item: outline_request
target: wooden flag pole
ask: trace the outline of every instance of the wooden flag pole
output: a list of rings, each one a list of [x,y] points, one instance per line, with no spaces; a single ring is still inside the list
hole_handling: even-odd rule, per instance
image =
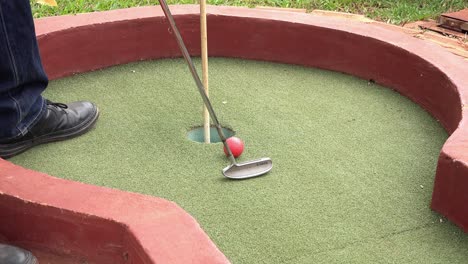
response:
[[[201,46],[202,72],[202,76],[203,84],[205,88],[206,94],[209,95],[208,76],[208,58],[207,35],[207,31],[206,8],[206,0],[200,0],[200,12]],[[204,109],[203,113],[204,121],[204,133],[205,143],[210,143],[210,116],[207,108],[204,105],[203,109]]]

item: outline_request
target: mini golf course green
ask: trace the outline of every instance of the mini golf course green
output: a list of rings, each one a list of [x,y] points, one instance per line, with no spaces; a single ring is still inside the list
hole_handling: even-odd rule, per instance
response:
[[[222,124],[232,129],[244,140],[246,148],[239,161],[269,156],[273,159],[274,168],[268,175],[250,180],[235,181],[224,179],[220,171],[228,164],[220,143],[207,145],[190,141],[187,137],[188,130],[202,124],[202,102],[185,64],[181,59],[150,61],[124,65],[52,81],[44,96],[54,101],[92,100],[100,106],[101,116],[97,126],[91,133],[69,141],[40,146],[12,159],[13,163],[58,177],[161,197],[175,202],[196,218],[213,241],[233,263],[468,263],[468,235],[429,209],[438,154],[447,137],[446,132],[430,115],[413,102],[393,91],[370,82],[339,73],[288,65],[232,59],[212,58],[210,62],[210,98]]]

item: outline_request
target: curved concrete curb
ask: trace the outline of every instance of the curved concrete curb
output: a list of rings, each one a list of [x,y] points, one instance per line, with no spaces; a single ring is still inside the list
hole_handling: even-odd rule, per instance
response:
[[[432,208],[442,213],[468,232],[468,81],[468,63],[435,45],[371,24],[290,12],[228,7],[208,7],[209,46],[211,56],[234,57],[304,65],[348,73],[392,88],[418,103],[438,119],[451,135],[441,150],[437,170],[432,203]],[[193,218],[174,204],[161,199],[58,179],[22,168],[0,159],[0,212],[8,212],[7,217],[0,218],[0,232],[12,240],[35,243],[49,242],[51,248],[82,254],[90,254],[101,263],[120,263],[126,259],[133,263],[224,263],[229,262],[203,232]],[[44,65],[51,79],[133,61],[180,56],[177,46],[159,7],[145,7],[97,13],[39,19],[35,22]],[[172,10],[190,53],[199,55],[199,27],[198,6],[173,6]],[[33,219],[40,227],[32,227],[27,219]],[[80,241],[91,243],[82,247]]]
[[[88,261],[79,263],[208,263],[230,263],[210,240],[195,220],[176,204],[163,199],[75,182],[56,178],[40,173],[22,168],[0,159],[0,234],[12,243],[58,255],[66,255],[70,259],[82,259]]]

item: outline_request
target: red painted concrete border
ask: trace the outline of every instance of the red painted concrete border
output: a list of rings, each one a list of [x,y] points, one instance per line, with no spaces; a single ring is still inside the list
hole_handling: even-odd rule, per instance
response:
[[[372,24],[289,12],[229,7],[208,7],[209,45],[211,56],[235,57],[296,64],[349,73],[394,89],[418,103],[439,120],[451,135],[441,150],[437,168],[432,204],[433,209],[443,214],[468,232],[468,92],[468,63],[434,44],[422,41]],[[15,241],[48,245],[53,248],[79,255],[93,254],[90,258],[109,263],[122,263],[125,257],[128,263],[224,263],[228,261],[203,232],[194,219],[173,203],[160,199],[67,181],[24,169],[0,159],[0,212],[8,212],[7,217],[0,218],[0,233]],[[41,19],[36,21],[37,32],[44,64],[51,79],[133,61],[181,56],[159,7],[145,7],[99,13]],[[171,8],[192,55],[199,54],[198,6],[176,6]],[[35,225],[28,224],[33,218]],[[90,244],[83,246],[83,241]]]
[[[0,159],[0,234],[12,243],[44,251],[50,251],[55,254],[72,256],[85,259],[91,263],[214,263],[230,263],[215,246],[193,218],[174,203],[163,199],[94,186],[56,178],[40,173],[22,168]]]

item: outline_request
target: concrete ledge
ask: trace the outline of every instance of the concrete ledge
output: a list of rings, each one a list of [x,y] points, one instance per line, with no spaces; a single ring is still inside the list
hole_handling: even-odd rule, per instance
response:
[[[88,263],[230,263],[211,241],[194,219],[176,204],[163,199],[75,182],[56,178],[40,173],[22,168],[0,159],[0,213],[0,233],[4,239],[12,243],[41,251],[83,260]]]
[[[254,8],[258,9],[271,10],[278,11],[295,12],[302,13],[306,13],[307,11],[306,9],[298,8],[283,8],[279,7],[263,6],[257,6]]]
[[[373,22],[375,21],[369,18],[368,18],[363,15],[349,13],[333,11],[323,10],[313,10],[312,9],[311,14],[315,15],[326,16],[335,18],[339,18],[357,21],[364,22]]]
[[[468,232],[468,108],[468,62],[444,50],[438,46],[373,24],[285,11],[209,6],[208,11],[209,48],[211,56],[233,57],[295,64],[343,72],[374,81],[397,91],[419,104],[439,120],[451,136],[442,148],[438,163],[432,203],[432,207]],[[52,250],[84,256],[99,263],[227,263],[228,261],[200,228],[196,221],[175,204],[161,199],[58,179],[16,166],[0,159],[0,210],[8,213],[0,218],[0,234],[19,244],[40,244]],[[160,7],[142,7],[115,11],[40,19],[35,22],[44,65],[51,79],[134,61],[181,56]],[[198,6],[173,6],[172,11],[191,54],[199,55],[199,27]]]

